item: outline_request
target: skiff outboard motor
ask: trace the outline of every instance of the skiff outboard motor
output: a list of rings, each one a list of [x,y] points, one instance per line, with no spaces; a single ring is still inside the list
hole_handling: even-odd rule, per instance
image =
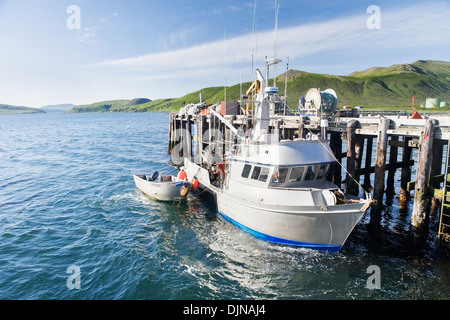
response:
[[[148,181],[154,181],[158,178],[159,174],[159,172],[154,172],[151,177],[148,177]]]

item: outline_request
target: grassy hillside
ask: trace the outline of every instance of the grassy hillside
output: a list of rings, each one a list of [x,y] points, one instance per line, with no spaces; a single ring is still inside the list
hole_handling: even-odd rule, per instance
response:
[[[48,113],[51,112],[64,112],[73,108],[76,107],[75,105],[71,104],[61,104],[57,105],[48,105],[40,107],[39,109],[44,111]]]
[[[26,107],[18,106],[13,106],[4,104],[0,104],[0,114],[24,114],[41,113],[45,113],[45,111],[38,109]]]
[[[416,105],[425,104],[426,98],[431,97],[441,98],[450,102],[450,62],[422,60],[409,64],[394,65],[388,68],[376,67],[353,73],[347,76],[340,76],[310,73],[301,71],[289,70],[287,83],[288,103],[292,109],[297,109],[298,101],[300,97],[305,95],[310,88],[319,88],[323,90],[331,88],[337,92],[340,107],[347,105],[352,106],[361,105],[367,108],[384,108],[411,107],[412,97],[416,96]],[[187,104],[199,102],[199,96],[200,92],[207,103],[219,103],[224,100],[224,87],[213,87],[202,89],[179,98],[171,98],[145,102],[143,99],[107,101],[76,107],[70,112],[140,112],[163,111],[177,111]],[[227,88],[227,101],[238,100],[240,95],[240,83]],[[285,73],[277,77],[277,85],[282,95],[285,89]],[[244,93],[252,83],[248,82],[241,85]]]
[[[418,104],[425,104],[426,98],[430,97],[441,98],[450,102],[450,62],[436,61],[428,61],[420,60],[410,64],[394,65],[387,68],[371,68],[364,71],[351,73],[353,74],[346,78],[364,80],[364,89],[362,93],[361,104],[365,104],[368,106],[388,106],[411,105],[412,97],[415,96]]]
[[[98,102],[88,105],[81,105],[68,111],[69,113],[92,112],[146,112],[169,111],[177,111],[187,104],[192,103],[198,103],[200,98],[200,92],[203,96],[203,99],[209,103],[219,103],[223,98],[216,98],[217,92],[223,92],[223,87],[214,87],[212,88],[206,88],[186,95],[180,98],[174,98],[160,99],[152,101],[148,99],[119,100]]]
[[[99,102],[88,105],[84,105],[78,106],[68,111],[68,113],[94,112],[107,112],[120,111],[124,111],[124,109],[130,101],[131,100],[114,100],[112,101],[107,101]]]

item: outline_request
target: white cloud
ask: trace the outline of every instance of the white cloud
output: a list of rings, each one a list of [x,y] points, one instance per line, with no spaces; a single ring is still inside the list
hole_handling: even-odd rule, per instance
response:
[[[399,63],[414,62],[404,57],[413,52],[421,59],[428,59],[432,45],[442,47],[443,52],[450,50],[450,21],[445,17],[450,16],[450,3],[433,3],[433,5],[426,4],[416,5],[395,10],[381,9],[381,30],[368,30],[366,21],[369,16],[364,10],[358,15],[321,22],[305,24],[278,30],[278,57],[284,60],[289,56],[291,68],[314,72],[337,74],[347,74],[354,71],[378,65],[385,66],[385,62]],[[127,96],[146,96],[154,99],[180,96],[204,87],[223,85],[225,76],[227,84],[232,85],[238,83],[242,74],[242,81],[251,81],[252,46],[255,42],[250,34],[224,39],[188,47],[181,45],[179,49],[105,61],[84,67],[80,72],[89,79],[90,86],[95,86],[95,93],[108,97],[112,94]],[[270,31],[256,33],[257,43],[257,67],[263,67],[264,54],[273,57],[274,31]],[[164,40],[180,43],[183,36],[179,34],[173,34],[171,39]],[[278,65],[278,71],[284,72],[284,66]]]
[[[79,30],[79,36],[77,37],[77,41],[88,44],[95,44],[97,43],[96,39],[97,35],[97,30],[98,32],[99,27],[85,27],[85,28]]]
[[[79,30],[79,36],[77,37],[77,41],[87,44],[96,44],[98,43],[98,39],[97,39],[99,31],[105,27],[110,19],[117,17],[120,14],[116,12],[109,16],[104,17],[100,19],[98,24],[95,26],[89,27],[85,27]]]
[[[450,38],[450,32],[449,23],[446,17],[450,16],[450,6],[444,2],[437,5],[418,5],[395,11],[381,11],[382,30],[369,30],[366,26],[366,21],[369,15],[364,12],[357,16],[342,18],[324,22],[312,23],[278,30],[277,49],[278,57],[290,57],[291,60],[323,52],[342,52],[347,51],[350,55],[353,51],[391,48],[414,47],[425,48],[431,45],[437,45]],[[94,67],[148,75],[167,78],[174,77],[188,77],[201,76],[213,72],[223,72],[224,68],[230,71],[235,68],[240,69],[244,66],[250,66],[253,40],[251,34],[212,42],[186,48],[115,60],[104,61],[94,65]],[[257,33],[257,52],[260,60],[266,54],[273,56],[274,31]],[[184,38],[182,34],[174,35],[172,40]]]

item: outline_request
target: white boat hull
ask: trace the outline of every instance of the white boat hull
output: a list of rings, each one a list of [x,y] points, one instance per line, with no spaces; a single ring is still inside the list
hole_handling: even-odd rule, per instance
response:
[[[180,184],[180,180],[175,177],[171,176],[171,181],[147,181],[144,175],[133,175],[134,180],[137,188],[145,194],[150,197],[157,200],[164,201],[173,201],[177,199],[181,198],[181,191],[184,186]]]
[[[285,207],[279,206],[271,208],[266,205],[262,206],[248,201],[240,201],[233,197],[228,196],[225,192],[216,192],[217,212],[227,220],[257,237],[270,242],[334,251],[340,250],[350,234],[364,213],[363,205],[358,203],[331,206],[325,209],[319,206],[306,207],[302,206],[292,207]]]
[[[282,190],[261,188],[256,192],[251,193],[249,188],[235,183],[224,189],[219,188],[204,180],[200,180],[203,189],[207,189],[208,193],[211,194],[217,210],[220,215],[230,222],[257,237],[270,242],[333,251],[337,251],[341,249],[348,237],[371,203],[371,199],[350,201],[344,203],[328,204],[322,196],[323,189],[312,189]],[[189,176],[200,173],[205,169],[185,159],[185,165]],[[207,175],[202,173],[199,177]]]

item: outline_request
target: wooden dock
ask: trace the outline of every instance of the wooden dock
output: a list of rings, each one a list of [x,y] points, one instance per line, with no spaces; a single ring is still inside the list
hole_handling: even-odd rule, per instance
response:
[[[361,115],[357,109],[350,112],[339,112],[322,120],[314,120],[296,115],[278,115],[270,119],[270,133],[277,135],[282,139],[299,139],[311,134],[325,135],[338,162],[345,165],[334,164],[328,174],[328,179],[346,190],[348,194],[358,195],[363,190],[372,191],[375,202],[371,210],[371,223],[380,223],[384,195],[398,194],[400,206],[414,197],[413,209],[411,219],[411,232],[418,235],[427,230],[427,222],[431,204],[443,199],[450,212],[450,191],[445,186],[450,187],[447,170],[449,165],[448,147],[450,136],[450,115],[429,115],[419,119],[412,119],[410,115]],[[221,133],[220,141],[214,141],[222,156],[237,143],[236,135],[238,131],[244,136],[252,126],[252,117],[236,114],[227,115],[228,105],[223,112],[206,112],[202,114],[170,113],[168,152],[180,160],[183,156],[201,157],[203,150],[211,144],[210,132],[213,128]],[[442,217],[438,237],[443,240],[450,239],[450,218]],[[400,190],[395,190],[394,179],[397,170],[401,170]],[[416,179],[412,182],[412,167],[416,172]]]

